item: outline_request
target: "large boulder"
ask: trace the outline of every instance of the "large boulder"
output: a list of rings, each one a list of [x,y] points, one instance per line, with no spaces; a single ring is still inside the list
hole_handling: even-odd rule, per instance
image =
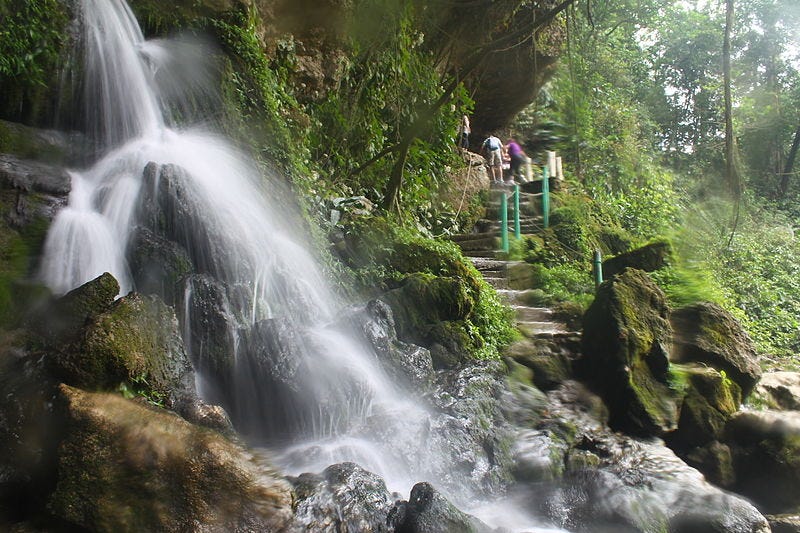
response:
[[[604,277],[607,279],[612,277],[628,267],[648,272],[653,272],[668,265],[672,257],[673,252],[671,244],[665,240],[658,240],[641,247],[618,255],[603,262],[602,267]]]
[[[725,430],[725,442],[730,446],[733,457],[736,480],[734,490],[751,498],[763,509],[771,513],[800,513],[800,411],[743,411],[736,414],[728,423]]]
[[[713,303],[700,302],[675,310],[671,316],[671,322],[674,333],[673,349],[670,360],[683,363],[693,362],[707,365],[722,371],[741,387],[743,396],[748,396],[761,376],[761,372],[756,351],[752,341],[740,324],[730,313]]]
[[[772,372],[763,374],[753,394],[752,399],[754,403],[764,405],[770,409],[785,410],[800,410],[800,373],[796,372]]]
[[[576,362],[579,373],[601,395],[608,405],[612,427],[643,435],[655,435],[670,431],[677,427],[679,403],[675,392],[670,386],[669,352],[672,332],[668,318],[668,308],[664,294],[643,271],[627,269],[619,275],[605,282],[599,287],[594,301],[584,316],[583,357]]]
[[[173,408],[186,397],[194,395],[194,374],[183,344],[174,312],[155,296],[143,296],[136,293],[130,294],[115,301],[108,309],[90,319],[82,331],[80,340],[59,350],[53,357],[53,363],[59,376],[66,382],[74,386],[92,390],[109,390],[122,387],[133,393],[139,393],[157,403]]]
[[[728,419],[737,411],[741,401],[741,390],[737,384],[712,368],[697,365],[685,366],[673,365],[673,374],[682,376],[685,380],[686,390],[681,407],[678,428],[667,436],[667,440],[672,448],[685,452],[695,447],[699,447],[721,439]]]
[[[267,465],[258,462],[251,454],[213,431],[197,427],[167,412],[143,406],[117,395],[85,392],[62,384],[58,401],[64,417],[64,435],[58,450],[58,481],[49,506],[56,515],[74,524],[93,531],[185,531],[196,527],[203,531],[281,531],[291,518],[292,488]]]

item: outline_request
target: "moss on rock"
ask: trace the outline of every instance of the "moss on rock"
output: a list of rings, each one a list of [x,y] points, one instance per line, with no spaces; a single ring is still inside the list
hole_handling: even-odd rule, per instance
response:
[[[86,392],[63,385],[60,389],[59,404],[65,420],[64,435],[58,450],[58,483],[49,505],[56,515],[88,530],[129,532],[142,531],[184,532],[189,524],[199,524],[208,531],[277,531],[286,525],[291,515],[291,493],[289,485],[268,466],[258,464],[250,454],[215,432],[194,426],[167,412],[143,406],[115,395]]]
[[[578,372],[600,393],[609,406],[611,426],[633,432],[652,435],[672,430],[677,426],[678,396],[670,387],[668,354],[672,333],[668,318],[668,309],[663,292],[641,271],[627,268],[619,275],[601,285],[594,301],[584,316],[583,356],[577,363]]]

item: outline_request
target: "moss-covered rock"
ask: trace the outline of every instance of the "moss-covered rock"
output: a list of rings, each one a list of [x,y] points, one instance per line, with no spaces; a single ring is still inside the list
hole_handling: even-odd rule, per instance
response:
[[[120,388],[124,391],[143,395],[152,401],[174,408],[186,398],[194,395],[194,377],[191,365],[185,352],[174,311],[155,296],[144,296],[133,293],[114,301],[118,288],[116,280],[109,274],[104,275],[70,293],[57,302],[55,318],[64,317],[59,334],[51,337],[44,349],[52,354],[50,359],[56,374],[68,384],[91,390],[111,390]]]
[[[603,262],[603,275],[607,279],[615,275],[628,267],[648,272],[651,272],[662,268],[670,263],[674,252],[671,243],[666,240],[657,240],[641,247],[618,255]]]
[[[738,409],[741,402],[741,390],[737,384],[712,368],[700,366],[683,366],[673,365],[673,374],[680,374],[685,386],[685,395],[682,402],[678,424],[678,428],[667,436],[667,443],[681,455],[696,447],[700,447],[722,438],[726,422]]]
[[[74,289],[53,302],[52,306],[43,309],[42,313],[34,319],[33,329],[36,334],[40,335],[40,339],[34,339],[34,344],[59,348],[77,342],[82,333],[82,328],[88,324],[93,318],[111,308],[120,290],[119,282],[109,273],[105,273]]]
[[[598,391],[608,405],[612,427],[646,435],[659,434],[677,428],[679,396],[670,388],[668,355],[672,334],[668,318],[668,309],[664,294],[643,271],[627,269],[619,275],[601,285],[594,301],[584,316],[583,357],[577,362],[580,375]]]
[[[704,364],[725,372],[728,377],[740,386],[744,398],[748,396],[761,376],[761,370],[754,344],[739,322],[727,311],[713,303],[701,302],[675,310],[669,318],[675,333],[671,360],[678,362],[692,362]]]
[[[531,370],[533,382],[539,389],[546,391],[551,390],[573,377],[572,364],[573,352],[553,339],[535,339],[525,338],[514,342],[504,351],[505,355]]]
[[[380,299],[390,305],[394,314],[397,332],[400,339],[427,347],[436,345],[454,354],[463,353],[470,349],[465,345],[469,338],[464,331],[463,323],[473,311],[475,304],[469,293],[468,288],[462,280],[455,278],[437,277],[430,274],[417,273],[407,276],[399,287],[384,294]]]
[[[734,490],[753,499],[764,511],[772,513],[800,513],[800,412],[758,411],[742,411],[733,416],[725,428],[725,442],[731,448],[736,479]]]
[[[92,531],[184,531],[192,524],[202,524],[202,529],[210,531],[279,531],[291,517],[292,496],[289,485],[269,467],[259,463],[246,451],[215,432],[194,426],[169,413],[140,405],[117,395],[90,393],[61,385],[59,402],[64,418],[64,436],[58,450],[58,483],[49,505],[55,514],[72,523]]]

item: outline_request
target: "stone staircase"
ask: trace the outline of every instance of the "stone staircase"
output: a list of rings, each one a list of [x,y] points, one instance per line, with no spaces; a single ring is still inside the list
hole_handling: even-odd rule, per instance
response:
[[[531,294],[529,280],[517,272],[517,266],[524,266],[523,262],[500,259],[502,255],[500,248],[500,194],[509,193],[509,212],[512,212],[511,195],[508,187],[494,186],[487,206],[487,218],[479,221],[476,225],[472,233],[451,236],[451,238],[472,262],[487,282],[495,288],[504,300],[515,312],[517,325],[525,337],[532,338],[579,337],[581,333],[569,331],[565,323],[559,320],[551,308],[531,305]],[[522,234],[535,233],[542,229],[541,206],[541,193],[530,193],[520,192],[520,225]],[[513,238],[513,217],[509,214],[509,238]]]
[[[523,337],[507,349],[506,355],[518,363],[533,370],[533,382],[544,391],[553,388],[571,376],[571,362],[580,351],[581,333],[570,329],[565,322],[559,319],[553,309],[533,304],[529,266],[523,262],[502,259],[500,229],[500,223],[491,219],[478,221],[472,233],[450,237],[471,261],[487,282],[494,287],[506,304],[514,310],[517,326]],[[539,194],[528,194],[520,198],[520,225],[522,234],[538,232],[541,228],[541,216],[537,211],[540,204]],[[499,194],[492,194],[492,198],[487,206],[487,217],[499,219]],[[512,218],[509,238],[514,239]]]

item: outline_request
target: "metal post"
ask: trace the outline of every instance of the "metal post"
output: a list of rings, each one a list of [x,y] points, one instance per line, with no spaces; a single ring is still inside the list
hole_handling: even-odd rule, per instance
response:
[[[508,253],[509,249],[508,228],[508,205],[506,193],[504,190],[500,190],[501,198],[501,232],[502,252]]]
[[[600,250],[595,250],[594,254],[593,267],[594,279],[596,288],[603,283],[602,257]]]
[[[550,208],[549,185],[549,173],[548,166],[544,166],[543,169],[542,194],[542,208],[543,226],[545,229],[549,227],[549,212]]]
[[[515,239],[521,239],[520,214],[520,189],[519,185],[514,185],[514,221]]]

